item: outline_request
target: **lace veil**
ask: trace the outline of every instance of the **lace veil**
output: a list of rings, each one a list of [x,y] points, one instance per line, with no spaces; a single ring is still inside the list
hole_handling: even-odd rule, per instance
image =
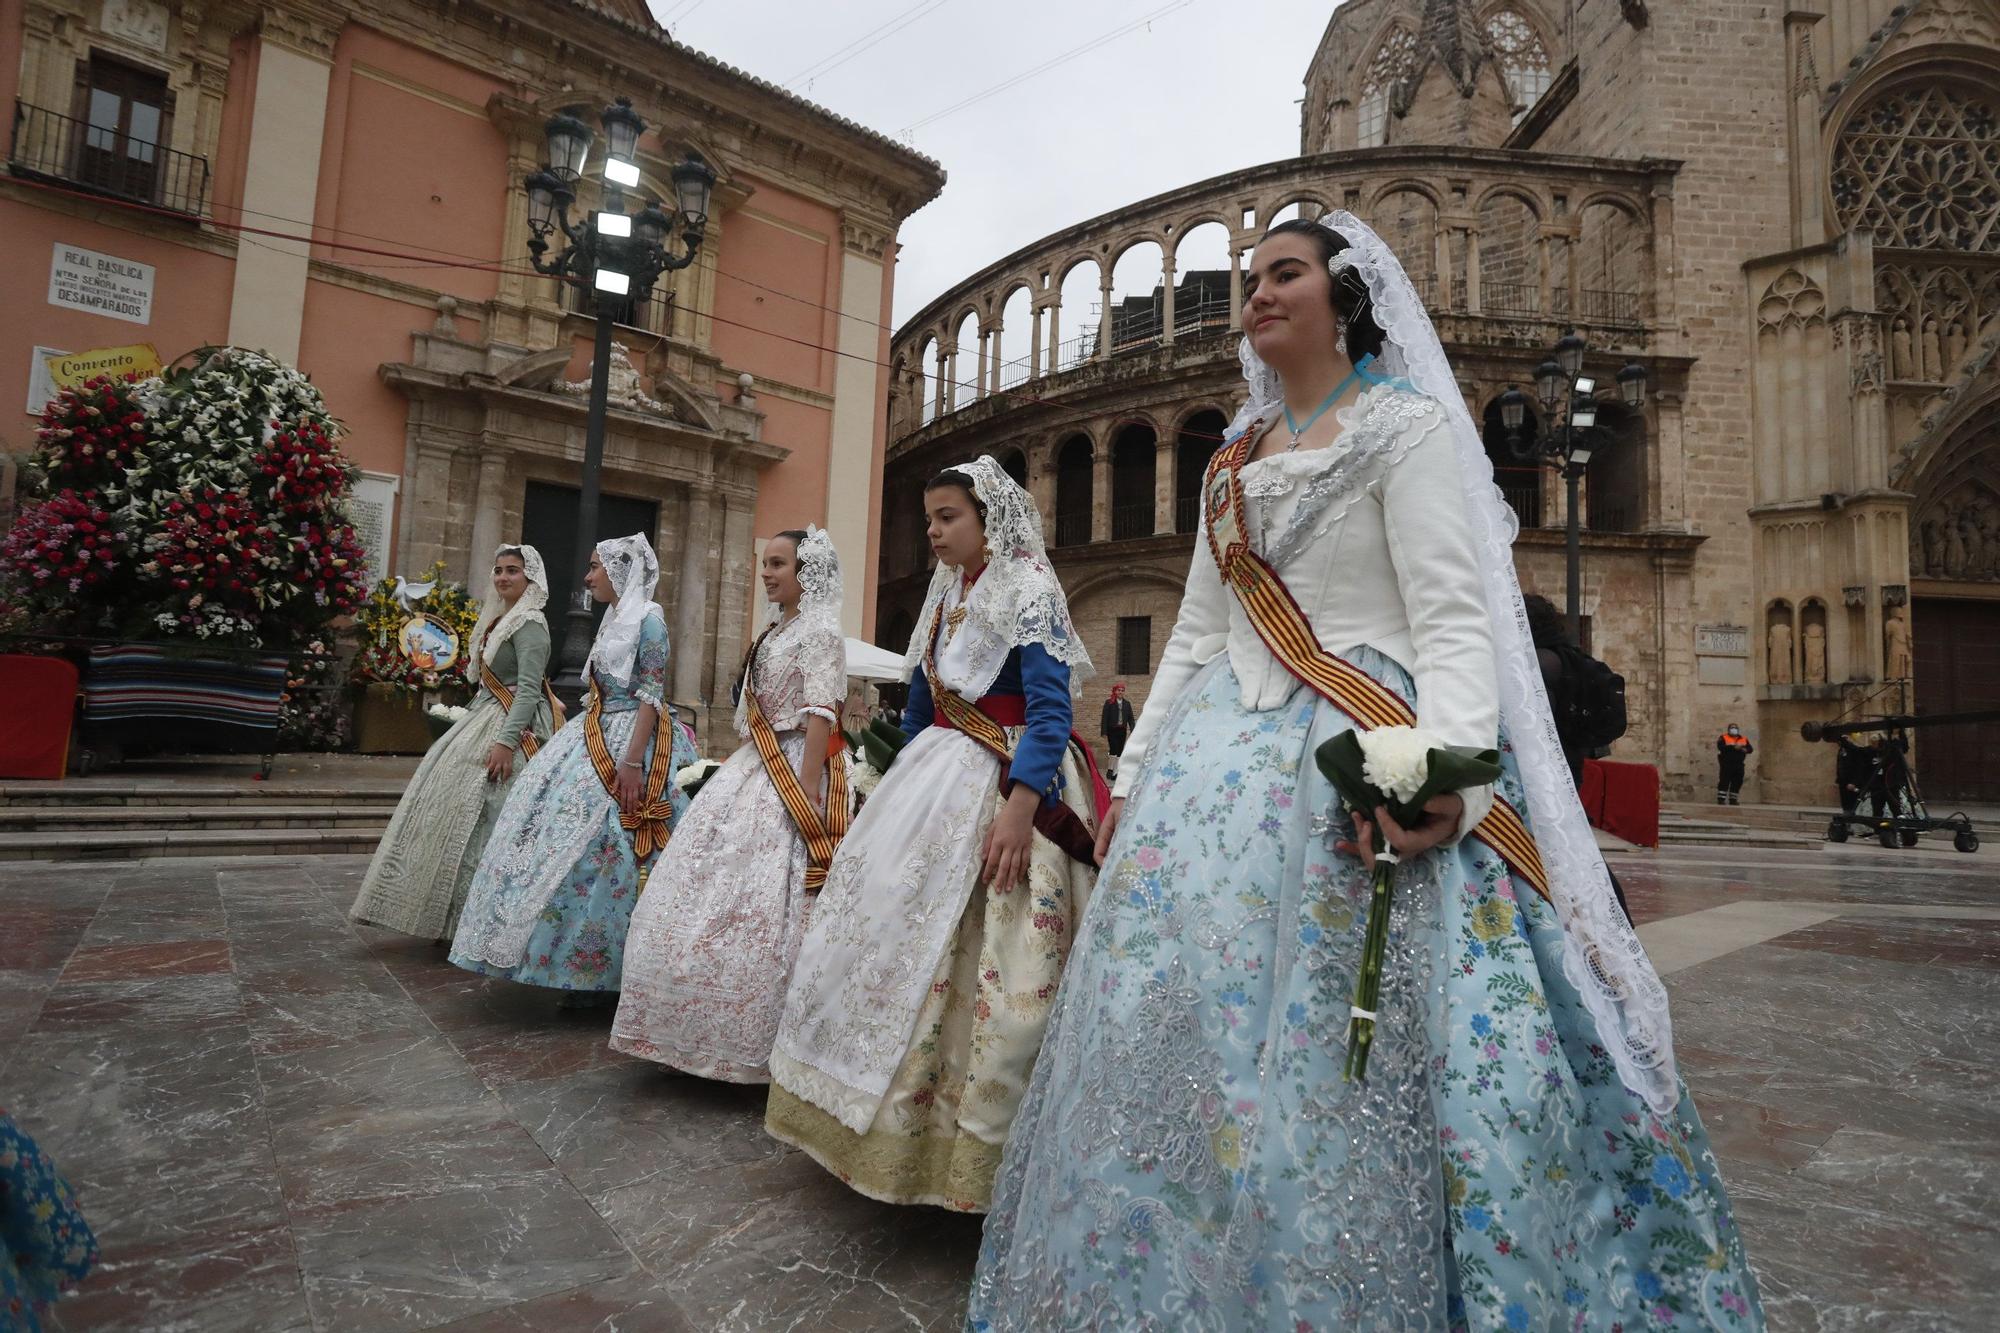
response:
[[[827,531],[808,523],[805,538],[797,543],[797,575],[802,590],[797,613],[789,633],[801,636],[790,641],[796,643],[832,643],[840,653],[836,676],[816,655],[807,670],[806,689],[809,703],[817,705],[845,695],[845,639],[842,624],[844,597],[839,557]],[[747,696],[754,683],[746,677],[738,690],[735,721],[739,735],[749,735]],[[767,630],[781,623],[782,609],[773,604]]]
[[[1070,618],[1067,600],[1046,555],[1041,518],[1031,496],[989,455],[955,467],[973,479],[975,497],[985,509],[984,523],[990,560],[967,602],[967,620],[957,633],[979,668],[963,692],[974,700],[989,690],[1013,647],[1036,643],[1069,668],[1072,694],[1080,696],[1082,682],[1094,673],[1094,665]],[[908,682],[922,663],[943,600],[960,576],[958,569],[940,563],[933,576],[904,661],[902,679]]]
[[[490,585],[469,642],[465,667],[466,679],[476,688],[480,680],[483,662],[523,624],[532,619],[540,619],[549,597],[549,587],[544,562],[535,547],[523,544],[502,544],[494,553],[496,563],[503,554],[519,552],[528,583],[512,607],[508,607]]]
[[[647,612],[658,610],[653,600],[660,572],[656,554],[643,533],[599,542],[595,550],[617,596],[600,625],[585,671],[622,689],[631,686],[642,627]]]
[[[1519,523],[1493,482],[1491,466],[1436,332],[1408,275],[1384,241],[1350,212],[1334,211],[1319,220],[1350,242],[1328,265],[1335,272],[1351,268],[1368,285],[1376,320],[1387,336],[1379,368],[1441,404],[1453,430],[1474,544],[1481,557],[1498,673],[1501,721],[1513,744],[1528,800],[1528,811],[1564,930],[1564,969],[1595,1020],[1622,1080],[1660,1114],[1668,1114],[1679,1100],[1666,991],[1614,897],[1608,871],[1575,791],[1558,739],[1529,630],[1511,554]],[[1238,348],[1250,397],[1231,425],[1232,436],[1283,401],[1279,376],[1255,352],[1246,336]]]

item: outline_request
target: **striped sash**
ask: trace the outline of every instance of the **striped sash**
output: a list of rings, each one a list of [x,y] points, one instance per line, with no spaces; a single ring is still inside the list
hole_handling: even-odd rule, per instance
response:
[[[1272,655],[1293,675],[1348,714],[1360,728],[1416,724],[1416,712],[1400,696],[1320,644],[1303,609],[1298,605],[1275,570],[1250,547],[1243,521],[1244,503],[1240,470],[1252,449],[1254,427],[1218,452],[1210,464],[1203,491],[1211,550],[1222,578],[1242,604],[1250,622]],[[1520,813],[1496,792],[1493,808],[1470,833],[1504,859],[1511,870],[1551,903],[1547,875],[1534,839]]]
[[[848,780],[845,751],[830,733],[827,748],[826,767],[828,790],[825,818],[813,805],[798,776],[782,752],[776,733],[764,713],[752,685],[757,649],[754,645],[742,684],[750,734],[775,789],[806,845],[809,860],[804,883],[808,892],[817,892],[823,885],[830,862],[849,825]]]
[[[936,671],[935,642],[943,610],[942,605],[932,620],[926,642],[925,673],[936,706],[951,725],[994,755],[1000,762],[998,785],[1004,793],[1008,788],[1013,754],[1004,727],[942,682]],[[1044,796],[1037,808],[1033,826],[1071,858],[1095,869],[1095,836],[1070,807],[1062,801]]]
[[[672,765],[672,721],[664,711],[657,713],[646,782],[638,810],[619,813],[620,826],[632,833],[635,856],[642,862],[669,843],[674,808],[664,794]],[[605,741],[602,726],[602,694],[597,682],[593,679],[583,718],[587,753],[607,793],[617,800],[617,767]]]
[[[495,696],[503,713],[510,712],[515,700],[514,692],[494,673],[489,663],[482,661],[482,683]],[[552,713],[551,733],[562,725],[565,719],[564,709],[545,680],[543,685]],[[531,731],[524,728],[518,744],[525,758],[533,758],[541,744]]]

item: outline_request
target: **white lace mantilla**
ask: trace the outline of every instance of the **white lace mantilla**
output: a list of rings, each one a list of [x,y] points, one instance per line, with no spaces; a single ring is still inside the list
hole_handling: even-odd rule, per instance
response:
[[[1368,285],[1376,321],[1386,334],[1378,369],[1441,405],[1448,417],[1465,489],[1467,517],[1485,583],[1499,686],[1502,725],[1511,736],[1528,796],[1528,812],[1564,928],[1564,972],[1591,1012],[1622,1080],[1662,1116],[1671,1114],[1680,1097],[1666,991],[1612,891],[1609,873],[1577,796],[1554,727],[1512,559],[1518,520],[1493,483],[1491,466],[1446,355],[1414,286],[1387,244],[1361,220],[1342,209],[1319,219],[1350,243],[1331,263],[1357,273]],[[1282,407],[1284,390],[1278,376],[1255,352],[1246,336],[1238,348],[1250,396],[1232,424],[1232,435]]]

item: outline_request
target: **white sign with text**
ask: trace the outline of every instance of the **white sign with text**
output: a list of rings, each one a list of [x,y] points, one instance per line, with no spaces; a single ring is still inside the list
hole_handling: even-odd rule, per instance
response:
[[[50,305],[104,315],[139,324],[149,324],[155,277],[154,266],[120,258],[58,241],[54,246],[48,298]]]

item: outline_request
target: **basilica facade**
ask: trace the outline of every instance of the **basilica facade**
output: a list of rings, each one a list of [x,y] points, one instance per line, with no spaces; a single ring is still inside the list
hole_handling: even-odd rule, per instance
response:
[[[2000,707],[2000,87],[2000,7],[1987,0],[1806,0],[1784,9],[1744,2],[1352,0],[1334,12],[1305,73],[1300,156],[1199,182],[1071,226],[965,277],[894,336],[877,635],[901,647],[928,578],[919,493],[928,475],[980,452],[995,453],[1038,497],[1057,567],[1101,671],[1084,719],[1114,678],[1141,702],[1172,623],[1194,538],[1199,477],[1242,393],[1237,367],[1243,259],[1273,220],[1346,207],[1393,244],[1430,305],[1506,498],[1522,522],[1515,558],[1524,588],[1564,600],[1564,486],[1534,451],[1538,414],[1510,433],[1497,404],[1571,330],[1587,342],[1586,370],[1607,386],[1627,363],[1645,367],[1649,392],[1635,409],[1607,395],[1579,503],[1586,645],[1627,677],[1630,729],[1612,756],[1659,765],[1669,796],[1712,790],[1714,737],[1733,720],[1756,738],[1750,797],[1813,804],[1831,799],[1831,750],[1800,739],[1800,723],[1842,716]],[[2000,799],[2000,781],[1976,761],[2000,736],[1942,727],[1917,734],[1920,775],[1933,798]],[[1113,292],[1138,253],[1160,266],[1150,299]],[[1192,264],[1198,234],[1226,260]]]

